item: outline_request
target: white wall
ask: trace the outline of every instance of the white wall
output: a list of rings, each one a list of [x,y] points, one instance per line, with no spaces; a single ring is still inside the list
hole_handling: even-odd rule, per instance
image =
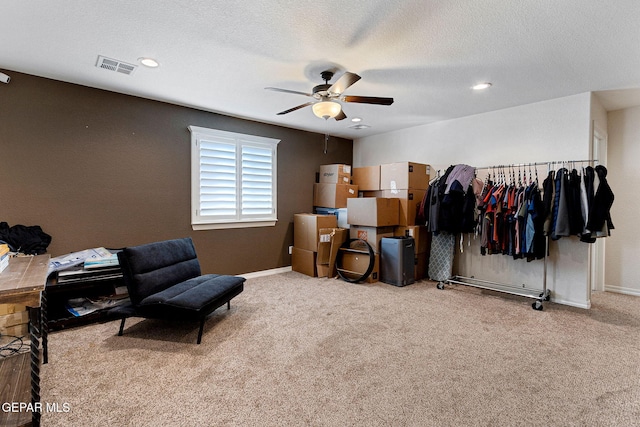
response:
[[[464,163],[478,167],[502,164],[588,159],[590,154],[591,104],[591,93],[585,93],[568,97],[542,102],[431,124],[360,139],[354,141],[354,166],[366,166],[406,160],[430,164],[437,169],[444,169],[451,164]],[[590,293],[588,281],[589,267],[589,245],[581,242],[574,236],[551,243],[548,265],[547,286],[552,292],[552,301],[585,308],[590,308]],[[472,242],[472,246],[461,255],[457,255],[457,265],[455,273],[503,283],[524,284],[533,288],[542,288],[543,266],[542,261],[527,262],[523,260],[513,260],[503,255],[483,256],[479,255],[479,242]],[[546,166],[539,169],[539,175],[546,175]]]
[[[607,129],[608,119],[607,112],[600,101],[596,95],[592,93],[591,100],[591,115],[593,122],[593,126],[592,131],[597,130],[601,135],[606,137],[607,133]],[[593,136],[591,135],[591,141]]]
[[[605,271],[605,289],[640,296],[640,228],[636,217],[640,211],[640,199],[635,187],[640,183],[640,107],[634,107],[608,113],[608,181],[614,192],[615,198],[611,213],[615,228],[606,242]]]

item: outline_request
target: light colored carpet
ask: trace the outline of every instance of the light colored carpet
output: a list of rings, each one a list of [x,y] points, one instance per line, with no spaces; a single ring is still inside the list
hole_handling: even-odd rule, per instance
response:
[[[202,344],[196,346],[197,324],[129,319],[123,337],[118,337],[118,321],[58,332],[51,334],[49,364],[42,366],[42,402],[68,403],[70,412],[43,413],[43,426],[512,426],[640,426],[640,298],[610,293],[594,294],[590,311],[548,303],[542,312],[531,309],[531,300],[455,285],[439,291],[433,282],[424,281],[402,288],[384,284],[351,284],[340,280],[311,278],[294,272],[247,280],[244,292],[232,301],[231,311],[220,307],[206,323]]]

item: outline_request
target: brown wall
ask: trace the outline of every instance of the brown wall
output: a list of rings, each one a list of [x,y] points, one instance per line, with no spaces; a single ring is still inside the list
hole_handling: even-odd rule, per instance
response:
[[[293,244],[293,213],[312,211],[312,190],[319,165],[352,162],[352,141],[330,137],[327,155],[323,153],[324,135],[265,124],[23,74],[11,72],[11,83],[0,87],[0,220],[10,224],[39,225],[54,238],[47,252],[54,256],[100,246],[115,248],[171,238],[193,237],[204,273],[238,274],[290,265],[289,245]],[[190,138],[189,125],[199,126],[281,139],[278,149],[278,224],[274,227],[225,230],[193,231],[190,225]]]

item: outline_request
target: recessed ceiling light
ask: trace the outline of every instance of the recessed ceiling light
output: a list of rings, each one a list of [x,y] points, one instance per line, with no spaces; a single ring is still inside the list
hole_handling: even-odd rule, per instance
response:
[[[362,121],[362,118],[356,117],[355,117],[351,119],[352,122],[357,123]]]
[[[472,87],[473,90],[483,90],[488,88],[492,86],[492,84],[488,82],[483,82],[485,83],[480,83],[473,86]]]
[[[359,130],[370,128],[371,126],[363,124],[357,124],[352,126],[351,126],[348,128]]]
[[[155,59],[151,58],[147,58],[143,57],[138,59],[141,64],[151,68],[154,68],[159,66],[159,64]]]

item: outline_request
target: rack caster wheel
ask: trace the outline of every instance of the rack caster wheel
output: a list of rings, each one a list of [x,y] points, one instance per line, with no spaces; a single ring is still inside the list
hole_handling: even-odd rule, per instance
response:
[[[544,293],[542,293],[538,296],[541,298],[545,301],[550,301],[550,294],[546,294],[546,297]]]
[[[444,288],[444,283],[442,282],[438,282],[437,287],[438,289],[443,290]]]
[[[542,311],[543,309],[542,301],[538,300],[533,303],[532,304],[532,308],[535,310]]]

